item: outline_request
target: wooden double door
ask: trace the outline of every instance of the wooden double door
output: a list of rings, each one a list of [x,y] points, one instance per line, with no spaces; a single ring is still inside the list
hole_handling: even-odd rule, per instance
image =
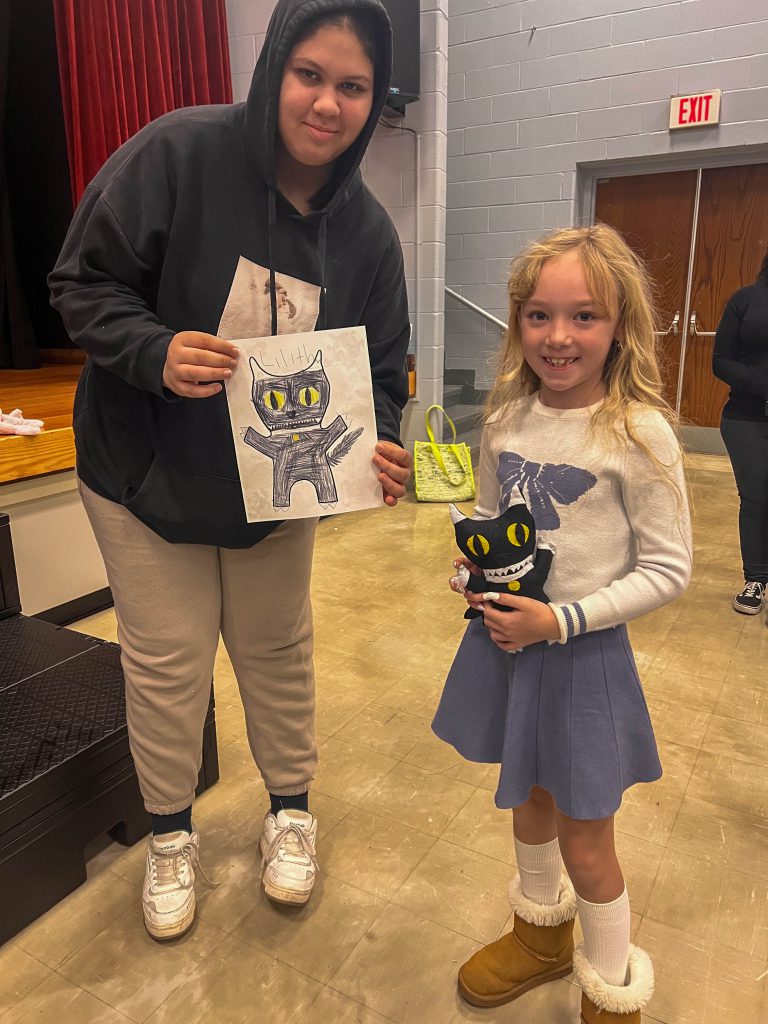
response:
[[[711,366],[715,332],[727,299],[738,289],[754,281],[768,243],[768,163],[598,179],[594,219],[615,226],[645,260],[656,285],[660,350],[667,399],[679,411],[690,446],[701,451],[723,451],[717,427],[729,387],[713,376]]]

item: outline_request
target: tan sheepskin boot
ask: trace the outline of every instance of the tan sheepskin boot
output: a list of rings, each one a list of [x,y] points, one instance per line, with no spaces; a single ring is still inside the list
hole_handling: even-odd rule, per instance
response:
[[[647,953],[631,944],[628,965],[629,982],[623,986],[609,985],[598,973],[586,958],[583,946],[579,946],[573,954],[573,967],[576,978],[582,989],[581,1024],[641,1024],[641,1012],[647,1005],[653,995],[654,975],[651,960]]]
[[[513,930],[475,953],[458,971],[458,985],[460,993],[467,1002],[477,1007],[495,1007],[508,1003],[536,986],[568,975],[572,969],[574,919],[576,914],[575,894],[568,878],[563,875],[557,904],[543,905],[528,900],[522,893],[519,876],[510,885],[510,901],[514,910]]]

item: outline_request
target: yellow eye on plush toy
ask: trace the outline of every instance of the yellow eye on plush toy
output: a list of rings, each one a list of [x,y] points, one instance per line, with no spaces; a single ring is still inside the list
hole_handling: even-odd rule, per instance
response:
[[[524,523],[514,522],[507,528],[507,538],[512,545],[519,547],[527,543],[530,535],[530,528]]]
[[[466,543],[469,550],[472,555],[477,558],[487,555],[490,549],[489,543],[483,535],[479,534],[475,534],[470,536]]]

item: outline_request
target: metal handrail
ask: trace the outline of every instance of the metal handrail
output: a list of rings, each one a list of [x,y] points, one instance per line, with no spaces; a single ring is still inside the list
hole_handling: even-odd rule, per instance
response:
[[[462,304],[483,317],[490,322],[504,330],[507,330],[508,325],[504,322],[490,313],[445,285],[445,293]]]

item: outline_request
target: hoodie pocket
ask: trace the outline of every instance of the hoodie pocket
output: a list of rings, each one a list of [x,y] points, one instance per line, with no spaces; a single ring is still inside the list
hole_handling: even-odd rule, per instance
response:
[[[199,543],[217,545],[225,544],[232,531],[240,531],[247,525],[239,481],[199,475],[178,467],[166,459],[160,452],[156,452],[144,479],[136,491],[123,497],[123,505],[167,541],[175,543]]]

